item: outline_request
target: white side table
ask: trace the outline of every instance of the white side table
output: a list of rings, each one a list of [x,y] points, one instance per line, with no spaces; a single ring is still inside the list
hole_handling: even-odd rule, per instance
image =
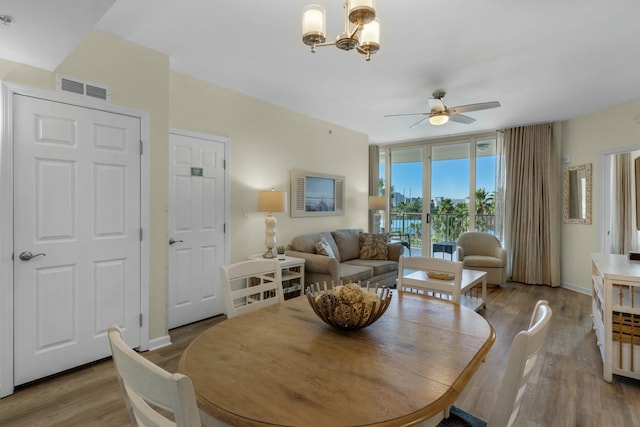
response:
[[[301,258],[286,256],[279,256],[278,260],[281,268],[283,291],[284,300],[303,295],[304,291],[304,268],[305,260]],[[249,259],[263,259],[262,254],[258,254],[249,256]]]

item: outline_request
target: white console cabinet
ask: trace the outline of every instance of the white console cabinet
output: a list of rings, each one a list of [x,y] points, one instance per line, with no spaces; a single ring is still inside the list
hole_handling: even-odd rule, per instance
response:
[[[604,380],[611,383],[613,374],[640,379],[640,261],[631,261],[624,255],[617,255],[596,253],[592,255],[592,308],[593,326],[597,342],[604,365]]]

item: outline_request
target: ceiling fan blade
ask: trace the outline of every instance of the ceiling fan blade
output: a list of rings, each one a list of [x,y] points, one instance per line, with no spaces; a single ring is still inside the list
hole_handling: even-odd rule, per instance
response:
[[[429,113],[423,112],[421,113],[412,113],[400,114],[384,115],[384,117],[393,117],[404,116],[421,115],[426,115]]]
[[[452,107],[447,110],[451,113],[462,113],[487,109],[496,108],[501,106],[500,102],[496,101],[491,101],[493,102],[488,102],[472,104],[465,105]]]
[[[474,118],[460,114],[455,113],[451,113],[451,110],[450,112],[449,118],[451,122],[452,121],[465,124],[470,124],[476,121]]]
[[[413,128],[419,124],[424,121],[429,117],[426,116],[420,120],[409,127],[409,129],[412,129]]]
[[[428,100],[430,108],[433,112],[434,110],[438,111],[445,111],[446,108],[444,104],[441,99],[437,98],[429,98]]]

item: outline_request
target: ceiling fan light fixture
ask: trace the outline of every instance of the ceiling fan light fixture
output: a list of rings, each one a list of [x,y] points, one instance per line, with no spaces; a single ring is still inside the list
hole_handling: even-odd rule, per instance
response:
[[[437,126],[442,125],[443,125],[449,121],[449,114],[445,111],[440,112],[434,113],[430,115],[429,120],[430,124]]]

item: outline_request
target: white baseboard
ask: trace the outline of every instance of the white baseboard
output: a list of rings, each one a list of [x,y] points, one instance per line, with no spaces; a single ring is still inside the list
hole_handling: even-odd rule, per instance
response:
[[[170,336],[166,335],[164,336],[152,339],[149,342],[149,351],[152,351],[166,346],[171,345]]]
[[[572,291],[591,296],[591,289],[589,288],[585,288],[585,287],[569,283],[563,282],[561,282],[561,287]]]

